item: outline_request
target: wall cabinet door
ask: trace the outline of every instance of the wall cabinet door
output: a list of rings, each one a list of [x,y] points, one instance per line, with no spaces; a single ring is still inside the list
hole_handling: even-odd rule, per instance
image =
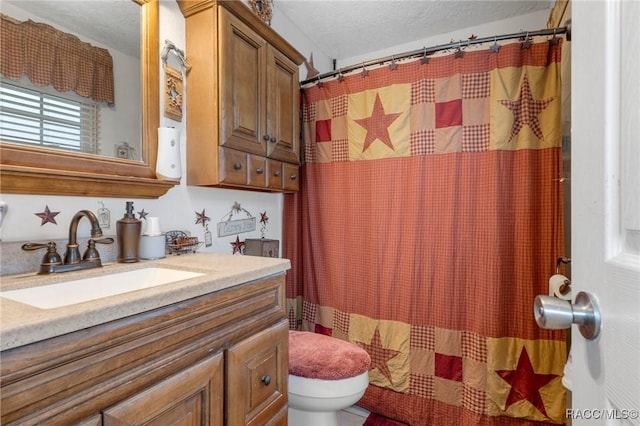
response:
[[[221,96],[220,115],[221,125],[220,146],[238,149],[253,154],[265,155],[268,136],[266,138],[266,74],[267,42],[250,28],[224,8],[220,7],[220,79],[219,83]]]
[[[204,360],[164,380],[142,392],[121,402],[114,406],[103,411],[103,425],[107,426],[144,425],[177,425],[175,424],[210,426],[223,425],[223,354],[219,353]]]
[[[246,339],[228,350],[227,355],[227,376],[226,399],[227,419],[228,425],[246,425],[255,426],[268,424],[287,426],[288,357],[288,323],[286,319],[271,327]]]
[[[300,154],[299,131],[299,92],[298,69],[297,65],[283,54],[269,45],[267,51],[267,91],[268,95],[267,114],[267,131],[269,138],[267,145],[267,157],[299,165]]]

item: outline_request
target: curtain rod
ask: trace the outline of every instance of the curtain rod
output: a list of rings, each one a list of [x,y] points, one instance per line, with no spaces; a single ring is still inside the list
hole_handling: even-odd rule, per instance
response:
[[[321,74],[300,82],[301,86],[334,76],[346,73],[358,69],[374,65],[379,65],[384,63],[408,58],[425,56],[439,51],[456,48],[460,49],[471,45],[509,39],[538,36],[566,34],[567,41],[571,41],[571,20],[566,22],[564,27],[546,29],[534,31],[525,31],[517,33],[507,34],[481,38],[472,39],[428,47],[395,55],[388,56],[335,70]]]

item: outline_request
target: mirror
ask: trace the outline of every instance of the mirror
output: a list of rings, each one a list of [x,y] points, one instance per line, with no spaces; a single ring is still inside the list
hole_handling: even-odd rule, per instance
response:
[[[155,175],[155,166],[157,151],[157,131],[159,124],[159,63],[158,20],[159,8],[157,0],[132,0],[140,5],[142,34],[140,48],[141,55],[142,109],[141,161],[106,157],[52,149],[33,147],[0,141],[0,187],[2,192],[7,193],[146,198],[157,198],[178,182],[156,180]]]

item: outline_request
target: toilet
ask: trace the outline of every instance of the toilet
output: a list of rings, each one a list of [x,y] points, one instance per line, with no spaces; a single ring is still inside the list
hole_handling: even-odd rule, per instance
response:
[[[369,354],[363,349],[352,343],[322,334],[290,330],[289,335],[288,417],[288,426],[338,426],[337,412],[354,404],[362,397],[369,383],[368,372],[371,362]]]

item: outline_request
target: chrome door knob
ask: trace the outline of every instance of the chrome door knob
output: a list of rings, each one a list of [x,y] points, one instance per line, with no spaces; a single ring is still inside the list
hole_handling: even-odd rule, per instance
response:
[[[593,340],[597,338],[599,334],[601,326],[601,316],[598,304],[595,298],[588,293],[584,292],[579,292],[576,296],[574,305],[568,301],[549,296],[540,295],[535,298],[534,305],[534,316],[537,323],[541,328],[550,329],[566,329],[571,327],[571,324],[577,324],[579,330],[583,337],[589,340]]]

